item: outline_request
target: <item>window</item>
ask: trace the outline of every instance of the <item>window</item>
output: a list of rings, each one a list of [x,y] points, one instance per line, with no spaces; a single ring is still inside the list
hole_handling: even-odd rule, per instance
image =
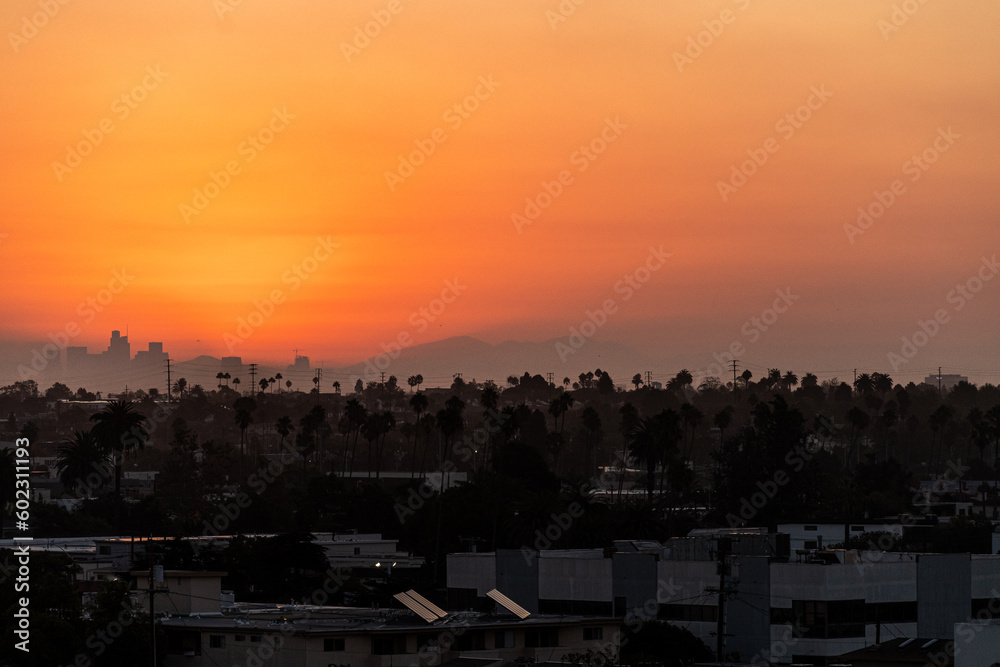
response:
[[[598,641],[603,639],[603,627],[585,627],[583,630],[583,639],[586,641]]]
[[[225,635],[209,635],[209,647],[215,649],[221,649],[225,648]]]
[[[345,638],[324,638],[324,652],[340,652],[345,651]]]
[[[696,604],[692,605],[678,604],[660,604],[658,617],[664,620],[683,621],[694,621],[709,622],[716,623],[718,616],[718,610],[717,606]]]
[[[360,555],[361,552],[360,547],[354,547],[353,550],[353,554],[356,555]]]
[[[235,635],[235,641],[238,642],[245,642],[246,640],[246,636],[244,635],[239,634]]]
[[[251,643],[260,643],[262,640],[262,635],[251,635],[250,639]]]
[[[514,648],[514,632],[511,630],[501,630],[495,632],[495,648]]]
[[[372,653],[375,655],[384,655],[401,654],[406,653],[406,637],[403,635],[385,635],[372,637]]]
[[[486,647],[486,632],[468,631],[456,637],[453,645],[454,650],[463,651],[484,650]]]
[[[100,545],[98,548],[99,555],[111,555],[111,549],[109,545]]]
[[[792,600],[792,614],[795,626],[804,628],[804,637],[827,638],[865,637],[865,600],[814,601],[813,600]]]
[[[546,630],[525,631],[525,646],[529,648],[554,647],[559,645],[558,640],[558,629],[544,629]]]

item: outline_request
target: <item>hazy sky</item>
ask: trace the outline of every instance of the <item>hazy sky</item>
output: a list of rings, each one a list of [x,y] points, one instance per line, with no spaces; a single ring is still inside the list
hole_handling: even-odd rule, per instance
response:
[[[71,344],[103,349],[111,329],[129,329],[134,345],[162,339],[173,357],[236,354],[247,360],[290,362],[294,346],[327,363],[358,361],[399,337],[417,344],[464,333],[492,342],[565,338],[591,315],[595,339],[620,341],[669,362],[703,369],[735,343],[745,364],[846,377],[854,366],[903,378],[922,376],[939,365],[980,382],[1000,380],[998,245],[1000,114],[1000,5],[993,0],[958,2],[631,1],[199,0],[124,3],[110,0],[5,0],[0,13],[7,42],[1,50],[0,89],[0,337],[36,341],[70,328]]]

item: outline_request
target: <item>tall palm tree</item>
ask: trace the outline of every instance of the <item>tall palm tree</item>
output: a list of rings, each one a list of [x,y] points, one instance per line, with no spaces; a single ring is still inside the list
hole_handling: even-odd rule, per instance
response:
[[[647,498],[651,500],[656,486],[656,468],[661,459],[661,450],[660,443],[664,439],[662,422],[656,416],[640,419],[628,437],[630,455],[641,465],[646,466],[646,482]]]
[[[553,429],[558,428],[561,435],[564,425],[566,412],[573,406],[575,400],[570,393],[564,390],[550,402],[548,410],[553,416],[554,420]]]
[[[858,394],[865,395],[873,391],[874,387],[874,383],[872,377],[867,373],[863,373],[858,375],[854,382],[854,389]]]
[[[409,403],[410,407],[416,414],[416,422],[419,426],[421,419],[421,415],[427,410],[428,402],[426,395],[421,392],[412,395]],[[415,462],[415,454],[420,431],[423,430],[418,428],[414,435],[413,454],[411,458],[411,480],[414,476]]]
[[[115,471],[116,527],[120,529],[121,480],[123,454],[143,448],[148,437],[146,427],[149,422],[145,415],[138,411],[135,404],[130,401],[111,401],[100,411],[90,417],[95,423],[91,430],[103,451],[111,458]]]
[[[293,384],[291,380],[286,380],[285,384],[287,392],[288,390],[289,392]]]
[[[186,379],[182,377],[175,381],[173,388],[174,392],[178,393],[178,394],[182,400],[185,395],[187,387],[187,383]]]
[[[277,373],[276,373],[273,379],[275,381],[278,383],[278,387],[279,395],[281,392],[281,382],[279,382],[283,379],[283,375],[279,372]]]
[[[234,402],[233,407],[235,411],[234,420],[240,431],[241,436],[240,445],[240,480],[243,481],[243,474],[245,450],[246,446],[246,433],[249,427],[253,422],[253,412],[256,408],[256,402],[251,397],[240,397]]]
[[[629,401],[622,405],[619,411],[621,418],[619,429],[623,439],[623,447],[621,455],[621,464],[618,483],[618,497],[620,498],[628,465],[628,453],[631,435],[637,426],[639,421],[639,414],[637,409]]]
[[[223,386],[222,381],[224,379],[224,375],[220,370],[216,375],[216,379],[219,381],[217,386],[220,390]]]
[[[340,396],[341,390],[341,385],[339,381],[334,381],[332,385],[332,388],[334,388],[336,394]]]
[[[86,490],[87,497],[91,497],[94,487],[87,482],[88,477],[95,471],[103,472],[105,466],[110,467],[110,460],[91,430],[85,431],[76,431],[71,439],[66,440],[58,447],[56,467],[60,481],[66,489],[76,492],[82,488]],[[104,487],[105,478],[102,473],[99,487]]]
[[[789,370],[784,375],[782,378],[782,383],[786,390],[791,391],[794,386],[798,385],[799,381],[797,375],[793,371]]]
[[[688,429],[690,428],[691,433],[690,440],[685,444],[684,451],[685,449],[684,457],[689,459],[691,450],[693,446],[696,428],[700,425],[704,418],[703,414],[697,407],[690,403],[683,403],[680,407],[680,418],[682,425],[682,437],[685,437]]]
[[[279,446],[280,450],[284,448],[284,442],[286,437],[294,430],[294,426],[292,420],[289,416],[285,415],[278,418],[275,428],[277,433],[281,436]]]
[[[893,386],[892,378],[888,374],[877,372],[871,374],[872,388],[880,397],[884,397],[885,394],[892,390]]]
[[[642,376],[640,373],[636,373],[632,378],[631,382],[634,386],[636,391],[638,390],[639,386],[643,384]]]
[[[749,390],[749,385],[750,381],[754,374],[749,369],[745,369],[740,376],[744,383],[744,388]]]
[[[233,379],[233,383],[237,392],[239,392],[239,386],[240,382],[241,382],[239,377],[237,377]]]
[[[581,421],[584,427],[587,436],[585,440],[585,459],[584,476],[589,478],[593,472],[593,463],[592,465],[593,451],[598,445],[601,439],[601,422],[599,414],[592,406],[587,405],[581,413]]]
[[[357,398],[350,398],[345,405],[344,414],[348,421],[350,432],[354,432],[354,437],[350,465],[350,474],[353,475],[354,465],[356,457],[357,442],[360,435],[360,431],[367,419],[368,413],[367,409],[363,406]],[[346,455],[345,457],[345,467],[346,465]]]

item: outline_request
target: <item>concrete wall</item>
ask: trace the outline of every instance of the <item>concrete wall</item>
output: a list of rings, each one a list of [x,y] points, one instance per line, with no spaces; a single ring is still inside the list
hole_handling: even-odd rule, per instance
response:
[[[571,556],[565,557],[546,557],[538,558],[538,597],[544,599],[612,602],[612,565],[610,559],[582,559]]]
[[[529,558],[520,550],[497,550],[496,555],[496,588],[531,613],[538,613],[539,586],[538,569],[539,560],[538,556]]]
[[[950,639],[954,636],[954,624],[968,620],[970,615],[971,573],[970,554],[919,554],[917,562],[918,632],[920,637]]]
[[[610,599],[619,598],[625,598],[625,607],[614,611],[625,613],[629,610],[640,608],[649,600],[655,598],[657,589],[658,572],[657,563],[653,554],[617,552],[610,558],[612,581],[612,595]]]

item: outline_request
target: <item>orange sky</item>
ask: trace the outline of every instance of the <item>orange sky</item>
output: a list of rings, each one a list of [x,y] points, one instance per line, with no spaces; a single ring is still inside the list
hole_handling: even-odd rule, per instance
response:
[[[997,226],[1000,131],[1000,6],[995,1],[900,3],[919,8],[890,32],[894,3],[847,0],[830,3],[752,0],[693,2],[587,0],[558,23],[559,2],[180,0],[163,3],[6,0],[0,12],[7,43],[0,50],[0,184],[0,338],[37,341],[73,322],[81,326],[72,344],[104,348],[110,329],[129,327],[134,348],[162,339],[173,357],[237,354],[248,360],[290,361],[292,347],[304,348],[313,359],[351,363],[379,351],[379,345],[409,331],[417,344],[464,333],[489,342],[565,337],[659,246],[673,255],[595,335],[695,368],[735,341],[749,342],[740,327],[770,306],[778,289],[790,288],[800,299],[746,350],[746,363],[809,370],[886,369],[888,355],[941,307],[950,321],[896,376],[919,375],[938,364],[1000,375],[996,337],[1000,280],[990,282],[958,311],[948,291],[976,275],[982,259],[1000,251]],[[905,191],[867,230],[855,235],[844,227],[898,178]],[[466,288],[426,330],[417,331],[410,318],[456,279]],[[568,184],[529,226],[511,220],[565,170]],[[121,269],[135,277],[89,322],[77,305],[97,297]],[[277,289],[284,301],[240,343],[226,337]],[[752,151],[768,159],[724,201],[718,186]],[[950,127],[954,137],[926,172],[904,166]],[[386,176],[421,142],[435,148],[411,174],[389,185]],[[197,215],[195,194],[230,164],[236,174]],[[613,139],[592,162],[577,152],[618,119]],[[358,50],[344,49],[374,16],[387,23]],[[797,128],[780,121],[811,100],[814,106]],[[678,55],[701,37],[701,54],[679,65]],[[67,147],[81,144],[89,154],[69,168]],[[465,100],[476,108],[460,116],[448,110]],[[327,257],[317,238],[339,245]],[[112,130],[90,146],[101,125]]]

